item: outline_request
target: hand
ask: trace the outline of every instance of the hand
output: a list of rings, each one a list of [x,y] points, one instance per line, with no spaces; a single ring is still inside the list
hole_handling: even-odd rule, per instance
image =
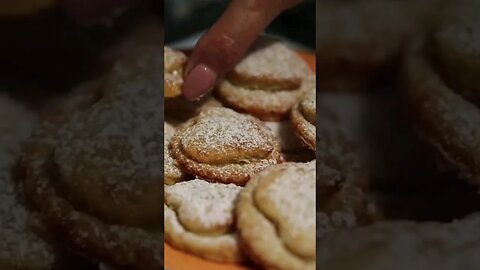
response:
[[[189,99],[195,99],[200,97],[212,89],[222,77],[233,68],[252,44],[270,23],[280,14],[285,10],[299,4],[302,0],[231,0],[229,6],[221,17],[203,37],[199,40],[194,49],[185,68],[185,78],[183,86],[183,95]]]

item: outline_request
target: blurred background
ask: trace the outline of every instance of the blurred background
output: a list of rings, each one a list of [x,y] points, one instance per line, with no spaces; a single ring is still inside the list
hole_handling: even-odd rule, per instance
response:
[[[193,41],[198,36],[198,33],[208,29],[221,15],[227,6],[229,2],[228,0],[164,0],[164,7],[165,39],[166,44],[172,44],[192,37]],[[270,25],[266,31],[267,33],[280,36],[311,50],[315,49],[315,0],[305,0],[303,3],[292,9],[286,11],[281,15]]]
[[[21,1],[0,1],[0,34],[2,41],[0,45],[0,91],[5,91],[14,96],[24,96],[33,105],[41,104],[40,100],[47,98],[52,94],[66,92],[79,83],[99,75],[102,71],[107,69],[120,55],[132,50],[148,40],[154,40],[161,45],[163,41],[162,24],[163,8],[162,1],[141,0],[131,1],[117,0],[109,2],[123,2],[127,3],[120,9],[97,16],[95,20],[84,14],[80,17],[78,13],[84,13],[102,1],[92,0],[23,0]]]

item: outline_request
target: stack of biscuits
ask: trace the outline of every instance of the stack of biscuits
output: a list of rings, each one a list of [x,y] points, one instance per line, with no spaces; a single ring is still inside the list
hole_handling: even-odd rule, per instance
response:
[[[368,224],[378,218],[377,212],[364,193],[367,188],[366,175],[347,139],[342,136],[330,111],[316,110],[315,76],[301,57],[282,42],[274,41],[255,43],[246,55],[211,94],[196,102],[188,102],[182,97],[165,99],[165,184],[164,208],[165,218],[165,241],[174,248],[214,262],[243,264],[252,262],[264,269],[316,269],[316,227],[320,222],[324,234],[332,229]],[[165,59],[176,57],[186,62],[186,56],[180,52],[165,48]],[[315,199],[317,191],[325,195],[319,200]],[[316,170],[319,163],[324,170]],[[173,74],[164,74],[166,80]]]

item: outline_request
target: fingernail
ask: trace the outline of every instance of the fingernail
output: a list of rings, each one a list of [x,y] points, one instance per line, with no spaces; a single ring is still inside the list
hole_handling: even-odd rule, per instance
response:
[[[199,64],[194,67],[185,79],[183,86],[183,94],[187,99],[192,100],[197,99],[205,94],[213,88],[215,84],[217,78],[217,74],[210,68],[203,64]]]

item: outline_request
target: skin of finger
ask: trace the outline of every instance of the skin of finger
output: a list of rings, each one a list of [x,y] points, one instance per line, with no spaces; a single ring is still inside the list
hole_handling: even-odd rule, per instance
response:
[[[225,75],[240,59],[245,52],[252,44],[267,26],[284,10],[294,6],[303,1],[299,0],[232,0],[225,12],[206,34],[201,38],[195,47],[185,68],[185,77],[194,67],[200,63],[204,64],[216,72],[218,80]]]

